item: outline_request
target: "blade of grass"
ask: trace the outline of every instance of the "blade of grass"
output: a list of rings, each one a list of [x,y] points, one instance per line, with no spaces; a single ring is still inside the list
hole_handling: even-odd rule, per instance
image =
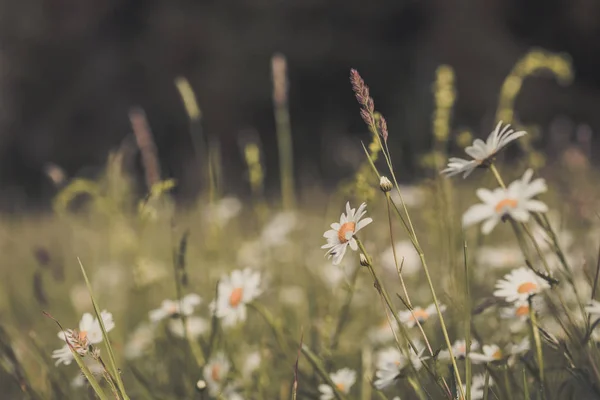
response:
[[[92,388],[100,400],[109,400],[108,396],[104,392],[101,387],[99,383],[95,378],[87,366],[83,361],[81,356],[77,353],[67,339],[65,341],[73,355],[73,357],[76,362],[84,375],[90,384]],[[59,329],[63,332],[63,336],[66,337],[65,331],[61,324],[53,317],[47,312],[43,311],[43,314],[47,317],[51,319],[58,325]]]
[[[523,368],[523,384],[524,396],[525,400],[530,400],[529,387],[528,387],[526,370],[527,369]]]
[[[77,257],[88,291],[90,295],[91,301],[102,332],[103,340],[108,353],[110,366],[116,379],[119,391],[124,400],[130,400],[126,392],[121,376],[120,371],[117,367],[114,354],[100,311],[93,295],[92,287],[80,257]]]
[[[471,302],[470,293],[469,274],[467,248],[467,243],[465,239],[463,248],[464,254],[465,288],[465,360],[466,400],[471,400],[471,392],[472,376],[470,355],[471,339]]]

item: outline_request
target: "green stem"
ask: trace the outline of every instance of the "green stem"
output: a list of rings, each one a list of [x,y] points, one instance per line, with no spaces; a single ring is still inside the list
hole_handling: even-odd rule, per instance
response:
[[[471,400],[471,394],[472,376],[470,355],[471,339],[471,308],[470,289],[467,250],[467,244],[464,240],[464,250],[465,296],[465,362],[466,399]]]
[[[350,308],[354,293],[358,276],[361,267],[355,267],[350,280],[350,284],[344,302],[340,311],[338,322],[335,329],[334,333],[331,338],[330,343],[330,351],[334,351],[337,347],[339,343],[339,339],[342,332],[345,326],[348,321],[350,312]]]
[[[496,179],[499,184],[502,188],[506,189],[506,186],[504,182],[495,165],[492,163],[489,167]]]
[[[372,260],[361,241],[355,236],[355,239],[358,245],[360,251],[364,254],[367,259],[368,263],[367,267],[372,277],[376,289],[395,320],[401,332],[403,337],[407,342],[411,349],[417,354],[420,353],[410,338],[403,323],[400,321],[399,317],[395,311],[389,295],[379,279],[372,265]],[[444,379],[442,380],[446,387],[440,384],[436,378],[436,375],[431,371],[427,365],[423,363],[423,365],[436,381],[444,392],[451,397],[450,393],[447,389],[447,385]],[[453,356],[450,348],[451,356]]]
[[[281,192],[284,209],[292,209],[295,203],[294,186],[293,159],[293,147],[291,130],[290,117],[287,104],[275,102],[275,114],[277,141],[279,153],[280,181],[281,181]]]
[[[536,352],[536,356],[538,364],[539,378],[540,391],[543,399],[545,397],[544,370],[544,363],[542,347],[539,331],[537,328],[536,316],[533,307],[531,298],[527,301],[529,301],[529,315],[530,319],[531,331],[533,342],[535,346]]]
[[[302,352],[323,380],[332,388],[334,395],[337,400],[346,400],[346,396],[339,390],[327,372],[323,364],[316,354],[315,355],[309,347],[303,343],[301,344],[294,343],[300,348]],[[258,303],[251,303],[248,305],[260,314],[273,331],[280,346],[284,352],[286,348],[284,334],[281,327],[276,323],[274,318],[267,309]]]

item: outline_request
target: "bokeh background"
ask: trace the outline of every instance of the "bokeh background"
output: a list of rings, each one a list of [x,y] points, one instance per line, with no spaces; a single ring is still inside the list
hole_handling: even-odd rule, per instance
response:
[[[5,211],[45,209],[55,191],[43,170],[49,162],[62,167],[68,176],[94,177],[104,167],[108,153],[132,136],[128,112],[133,105],[145,109],[155,138],[164,175],[179,181],[175,193],[179,200],[194,198],[203,189],[197,175],[203,160],[198,160],[191,144],[189,121],[173,79],[185,75],[196,93],[202,112],[202,124],[205,134],[221,143],[225,191],[245,192],[239,181],[244,167],[238,137],[249,134],[261,138],[268,186],[277,184],[277,158],[270,69],[272,54],[280,52],[288,58],[289,98],[298,184],[333,181],[351,173],[363,158],[357,139],[369,140],[348,81],[349,68],[357,68],[370,86],[378,110],[387,117],[401,178],[408,181],[420,173],[415,159],[430,146],[433,97],[430,89],[437,67],[444,62],[455,69],[457,95],[452,124],[456,130],[468,127],[480,136],[491,130],[501,84],[517,60],[535,46],[571,56],[576,79],[566,88],[545,77],[527,79],[515,106],[521,122],[538,124],[543,130],[561,129],[574,136],[579,126],[595,133],[600,126],[600,2],[593,0],[390,0],[370,2],[361,0],[327,1],[305,0],[168,0],[2,0],[0,4],[0,207]],[[131,169],[143,180],[138,155]]]

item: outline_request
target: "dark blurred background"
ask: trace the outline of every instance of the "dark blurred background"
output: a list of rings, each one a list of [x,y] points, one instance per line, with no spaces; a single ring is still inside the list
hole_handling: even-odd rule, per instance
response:
[[[559,115],[588,124],[595,131],[600,128],[600,0],[349,0],[202,0],[2,0],[0,6],[0,206],[6,210],[37,208],[47,205],[54,189],[43,171],[46,163],[56,163],[71,176],[91,176],[100,171],[110,150],[118,147],[131,132],[128,109],[139,104],[146,112],[156,141],[164,176],[177,178],[179,199],[193,198],[201,189],[197,176],[202,160],[195,160],[187,116],[173,81],[178,75],[186,76],[196,92],[203,114],[202,124],[205,134],[220,140],[223,154],[226,190],[234,190],[244,169],[237,138],[241,132],[255,131],[263,143],[268,183],[277,184],[277,159],[271,94],[270,59],[278,51],[288,59],[290,108],[297,170],[301,182],[336,179],[347,174],[361,156],[358,138],[369,140],[348,81],[349,68],[357,68],[370,87],[377,109],[387,117],[391,141],[405,180],[415,173],[415,156],[426,150],[431,136],[432,82],[437,65],[445,62],[455,68],[458,96],[452,126],[470,127],[480,135],[491,130],[499,88],[516,61],[534,46],[571,55],[576,79],[570,87],[560,87],[552,78],[534,78],[527,80],[516,106],[520,120],[546,127]]]

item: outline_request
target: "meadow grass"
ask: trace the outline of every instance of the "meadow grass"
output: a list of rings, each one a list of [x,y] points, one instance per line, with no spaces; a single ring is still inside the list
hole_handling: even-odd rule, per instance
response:
[[[109,158],[103,178],[95,181],[74,178],[55,196],[53,213],[39,216],[4,216],[1,227],[3,261],[0,301],[0,381],[4,398],[59,399],[465,399],[590,399],[600,397],[597,290],[600,228],[595,205],[597,172],[579,157],[542,168],[543,155],[533,155],[532,134],[521,134],[500,123],[485,144],[459,134],[460,147],[473,146],[466,160],[449,159],[455,152],[450,119],[456,95],[452,68],[442,65],[435,75],[432,151],[422,159],[428,178],[408,186],[399,184],[388,139],[394,132],[376,109],[367,86],[357,71],[351,71],[351,84],[370,135],[362,146],[366,157],[353,178],[335,188],[313,191],[309,202],[296,199],[291,158],[281,157],[281,201],[263,197],[264,175],[257,143],[248,143],[245,150],[252,196],[244,201],[221,193],[218,146],[211,145],[200,129],[201,114],[189,83],[182,78],[176,81],[188,112],[197,153],[211,152],[202,178],[209,189],[193,208],[177,209],[169,193],[177,183],[162,176],[150,130],[142,111],[135,108],[130,115],[146,172],[147,195],[140,201],[133,192],[131,178],[122,171],[123,153],[116,150]],[[564,58],[534,50],[515,67],[503,89],[498,113],[520,128],[511,109],[522,80],[543,67],[565,81],[570,75]],[[274,103],[281,153],[292,154],[282,58],[274,60]],[[510,163],[505,161],[505,147],[517,148]]]

